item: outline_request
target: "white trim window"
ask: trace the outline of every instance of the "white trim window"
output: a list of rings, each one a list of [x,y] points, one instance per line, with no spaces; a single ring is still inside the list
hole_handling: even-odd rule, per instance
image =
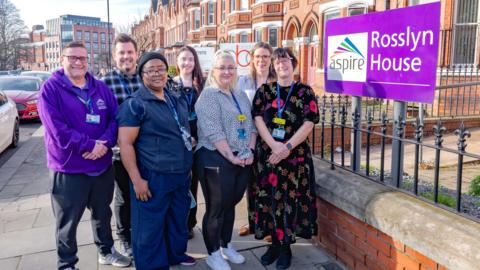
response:
[[[235,34],[233,33],[229,35],[229,43],[235,43],[236,42],[235,39]]]
[[[197,9],[195,10],[194,11],[194,30],[198,30],[200,27],[200,11],[201,10]]]
[[[241,32],[239,36],[240,42],[241,43],[247,43],[248,41],[248,33],[244,32],[242,32],[242,34]]]
[[[254,31],[254,42],[261,42],[262,40],[262,28],[256,28]]]
[[[479,0],[463,0],[461,1],[456,1],[455,8],[455,21],[453,31],[453,36],[454,40],[453,45],[453,64],[473,64],[477,63],[478,59],[476,59],[477,43],[477,34],[479,23]]]
[[[216,24],[214,22],[214,14],[215,10],[213,9],[215,9],[214,4],[216,3],[212,2],[208,2],[208,25],[212,25]]]
[[[236,0],[230,0],[230,12],[236,11],[235,10],[235,6]]]
[[[249,0],[240,0],[240,9],[241,11],[248,10],[249,6],[248,8],[249,4]]]
[[[368,13],[367,6],[363,4],[354,4],[348,7],[348,16],[362,15]]]
[[[268,30],[268,42],[273,48],[278,47],[278,31],[276,27],[270,27]]]

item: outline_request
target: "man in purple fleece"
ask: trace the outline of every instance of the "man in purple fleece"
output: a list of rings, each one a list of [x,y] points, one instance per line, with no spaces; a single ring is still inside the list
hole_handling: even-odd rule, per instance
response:
[[[104,83],[96,79],[87,71],[88,67],[87,51],[82,42],[75,41],[68,44],[64,47],[61,58],[63,69],[58,70],[43,85],[40,93],[39,104],[40,117],[45,128],[45,142],[47,153],[47,165],[51,171],[52,184],[51,189],[52,208],[56,219],[56,240],[58,260],[58,269],[76,269],[75,265],[78,261],[77,253],[76,230],[85,208],[91,210],[91,220],[94,238],[99,254],[99,263],[122,267],[130,266],[131,260],[115,251],[110,224],[112,213],[109,206],[112,200],[114,187],[114,178],[112,166],[112,153],[111,148],[116,144],[117,136],[117,125],[115,119],[117,103],[112,93]]]

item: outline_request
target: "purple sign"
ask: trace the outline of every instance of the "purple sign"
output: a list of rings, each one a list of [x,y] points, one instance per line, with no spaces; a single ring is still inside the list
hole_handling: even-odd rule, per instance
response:
[[[436,72],[440,18],[440,2],[421,5],[382,12],[331,20],[327,21],[326,27],[324,57],[325,61],[325,88],[327,92],[382,98],[413,102],[432,103],[435,94]]]

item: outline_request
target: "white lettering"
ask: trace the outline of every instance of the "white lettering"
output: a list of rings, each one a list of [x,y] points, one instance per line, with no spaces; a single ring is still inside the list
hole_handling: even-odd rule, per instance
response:
[[[378,39],[380,34],[378,33],[380,32],[374,31],[372,33],[371,39],[372,37],[372,48],[375,48],[375,44],[376,42],[376,47],[380,47]]]
[[[411,67],[413,71],[418,72],[420,71],[420,67],[422,63],[420,58],[418,57],[414,57],[416,58],[413,58],[411,63]]]
[[[399,72],[402,71],[404,72],[411,71],[419,72],[422,63],[419,57],[412,58],[408,57],[402,58],[387,58],[389,57],[382,58],[381,54],[373,55],[372,53],[370,61],[370,70],[385,71],[389,71],[391,70]]]

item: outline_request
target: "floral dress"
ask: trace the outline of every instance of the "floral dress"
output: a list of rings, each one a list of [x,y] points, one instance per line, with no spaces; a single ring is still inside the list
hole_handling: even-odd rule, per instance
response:
[[[275,165],[268,163],[268,159],[271,154],[271,150],[265,141],[259,137],[255,151],[255,181],[251,182],[249,198],[250,205],[249,210],[249,223],[257,239],[262,239],[268,235],[276,236],[279,240],[285,243],[294,243],[296,236],[308,239],[317,234],[315,195],[315,183],[313,163],[308,139],[293,149],[288,157]],[[318,109],[314,92],[309,86],[296,82],[293,86],[291,94],[281,117],[286,118],[284,139],[276,141],[287,142],[302,125],[306,120],[317,124],[319,120]],[[277,91],[277,82],[265,84],[256,92],[253,102],[252,113],[253,117],[262,116],[270,134],[278,126],[272,121],[278,114]],[[280,106],[282,108],[291,86],[280,87]]]

